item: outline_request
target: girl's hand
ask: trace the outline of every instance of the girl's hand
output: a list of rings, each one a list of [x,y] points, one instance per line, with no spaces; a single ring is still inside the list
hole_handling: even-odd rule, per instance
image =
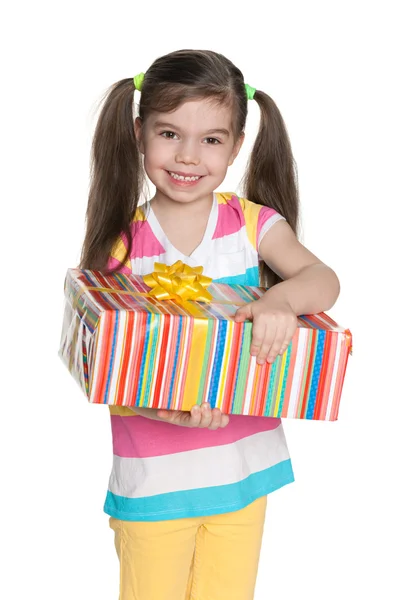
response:
[[[284,301],[275,299],[273,295],[266,292],[264,296],[258,300],[250,303],[239,309],[235,316],[235,322],[242,322],[248,319],[253,321],[252,339],[250,351],[250,355],[257,356],[257,364],[273,363],[278,354],[283,354],[287,348],[293,336],[297,329],[297,317],[288,303]]]
[[[200,406],[196,405],[192,407],[191,411],[164,410],[164,409],[157,410],[157,416],[162,420],[175,425],[193,428],[196,427],[203,428],[207,428],[211,430],[215,430],[219,428],[224,428],[229,422],[229,416],[221,413],[220,409],[216,408],[211,410],[209,403],[204,403]]]

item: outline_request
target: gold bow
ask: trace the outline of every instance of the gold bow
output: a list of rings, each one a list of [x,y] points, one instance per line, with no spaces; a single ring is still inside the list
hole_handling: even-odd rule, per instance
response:
[[[178,302],[184,302],[189,300],[209,303],[212,299],[212,295],[204,288],[209,286],[212,282],[211,278],[202,275],[203,267],[190,267],[179,260],[170,266],[160,263],[154,263],[154,269],[153,273],[143,276],[143,282],[151,288],[149,295],[159,300],[174,300]]]

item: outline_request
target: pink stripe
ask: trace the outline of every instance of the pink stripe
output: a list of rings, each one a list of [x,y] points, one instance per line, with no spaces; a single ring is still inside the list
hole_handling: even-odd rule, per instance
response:
[[[123,266],[121,262],[114,258],[110,257],[108,261],[107,268],[111,270],[118,270],[118,272],[127,274],[131,274],[131,269],[124,265]]]
[[[131,259],[135,259],[145,257],[159,256],[165,253],[165,250],[154,234],[148,222],[146,221],[137,221],[132,223],[131,228],[133,240],[131,255]]]
[[[216,228],[213,237],[213,239],[221,238],[230,234],[238,232],[241,228],[245,226],[245,222],[243,212],[239,200],[236,196],[232,195],[231,200],[226,204],[218,204],[218,218]]]
[[[206,429],[187,428],[151,420],[138,416],[131,416],[125,417],[111,414],[111,422],[113,438],[113,455],[129,458],[140,458],[160,456],[204,448],[229,444],[258,433],[275,429],[280,425],[281,420],[276,418],[231,415],[229,424],[225,428],[214,431]]]

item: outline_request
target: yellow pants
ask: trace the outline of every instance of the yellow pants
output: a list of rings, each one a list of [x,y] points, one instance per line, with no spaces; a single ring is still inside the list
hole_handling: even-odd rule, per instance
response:
[[[108,522],[115,533],[115,544],[120,563],[120,600],[253,600],[263,531],[266,506],[266,495],[241,510],[220,515],[154,522],[134,522],[118,520],[111,517]]]

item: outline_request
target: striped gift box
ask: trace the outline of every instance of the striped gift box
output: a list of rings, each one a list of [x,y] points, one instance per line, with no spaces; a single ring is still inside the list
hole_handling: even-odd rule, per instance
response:
[[[261,296],[266,289],[236,285],[211,284],[208,289],[214,298],[211,303],[188,302],[183,306],[171,301],[159,301],[146,295],[149,289],[139,276],[121,274],[105,275],[96,271],[69,269],[65,283],[65,313],[59,354],[91,403],[189,410],[192,406],[206,401],[226,413],[237,414],[322,420],[336,420],[348,356],[351,349],[351,333],[339,326],[324,313],[314,316],[305,316],[298,319],[298,329],[287,351],[272,364],[257,365],[256,358],[250,355],[252,322],[234,323],[234,316],[238,307]]]

